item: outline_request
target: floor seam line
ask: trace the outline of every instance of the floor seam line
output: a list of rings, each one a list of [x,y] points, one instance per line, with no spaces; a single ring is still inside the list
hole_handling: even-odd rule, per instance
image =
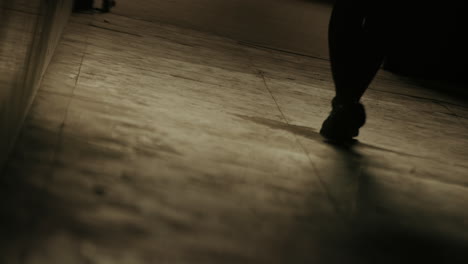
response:
[[[58,163],[57,159],[57,155],[62,142],[63,142],[63,135],[66,119],[67,121],[70,107],[75,95],[75,91],[77,87],[80,78],[84,60],[86,56],[86,52],[88,48],[89,44],[89,34],[87,34],[85,41],[85,46],[83,50],[83,53],[81,57],[80,66],[76,77],[74,86],[70,95],[69,94],[69,99],[66,108],[64,117],[62,121],[61,122],[59,131],[55,148],[53,154],[51,162],[51,173],[49,179],[50,181],[53,177],[53,170],[54,166]]]
[[[316,165],[315,164],[312,160],[308,151],[307,150],[300,141],[297,136],[298,135],[293,135],[295,139],[296,142],[302,150],[303,152],[306,156],[315,173],[316,174],[319,181],[335,211],[339,216],[343,215],[343,214],[339,208],[336,201],[331,193],[329,189],[323,180]],[[276,105],[282,117],[282,118],[287,125],[291,125],[287,119],[284,113],[281,109],[278,102],[275,97],[268,85],[267,82],[266,78],[263,71],[259,70],[258,71],[259,76],[263,79],[263,81],[266,89],[267,89]],[[343,219],[345,218],[340,217],[338,218]],[[345,223],[344,219],[343,221]]]
[[[267,83],[265,75],[263,71],[259,70],[258,71],[259,77],[260,75],[262,79],[265,87],[267,91],[268,91],[276,106],[279,112],[280,113],[283,120],[286,124],[290,125],[285,115],[280,107],[278,102],[272,92]]]
[[[400,93],[396,92],[381,90],[370,87],[369,88],[368,90],[376,92],[386,93],[400,96],[414,98],[412,99],[417,99],[425,101],[430,101],[436,103],[447,104],[452,105],[463,108],[467,108],[464,106],[460,105],[456,103],[449,102],[437,99],[425,97],[418,96]]]
[[[435,102],[445,108],[448,112],[458,120],[458,124],[463,127],[465,128],[467,127],[463,124],[462,120],[464,118],[458,115],[458,114],[453,111],[447,106],[444,103],[440,102]]]

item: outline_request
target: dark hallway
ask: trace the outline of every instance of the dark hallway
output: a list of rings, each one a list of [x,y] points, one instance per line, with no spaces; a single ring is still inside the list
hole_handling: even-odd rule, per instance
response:
[[[326,53],[326,26],[331,6],[322,2],[278,0],[275,5],[287,15],[282,23],[279,9],[260,18],[259,29],[278,22],[278,31],[286,31],[289,25],[300,26],[316,19],[321,32],[307,33],[306,43],[318,42],[313,48],[295,41],[305,29],[297,28],[289,32],[288,41],[244,32],[251,22],[234,26],[245,15],[254,22],[255,17],[241,11],[228,17],[210,12],[218,24],[210,26],[197,11],[207,8],[230,10],[235,6],[243,11],[241,1],[231,1],[228,8],[207,0],[184,6],[181,1],[173,1],[119,2],[111,13],[73,13],[69,18],[57,7],[54,27],[39,23],[44,16],[36,14],[30,24],[20,24],[32,11],[51,12],[50,6],[11,8],[12,1],[2,2],[3,23],[0,32],[2,62],[1,73],[2,146],[12,145],[0,180],[0,264],[46,264],[235,263],[468,263],[468,103],[462,86],[441,81],[422,80],[381,70],[363,99],[368,111],[368,121],[354,145],[340,148],[324,141],[317,132],[329,111],[334,88]],[[30,34],[44,41],[36,27],[49,28],[45,44],[51,59],[11,52],[21,36]],[[159,15],[155,8],[169,8],[171,3],[182,8]],[[17,81],[39,78],[37,88]],[[36,63],[44,65],[44,74],[31,77],[31,71],[40,71]],[[71,8],[71,1],[56,1],[65,11]],[[43,47],[30,40],[25,52]],[[178,14],[194,12],[190,18],[171,20]],[[141,8],[161,19],[145,17]],[[303,16],[291,17],[295,12],[303,9]],[[251,10],[265,1],[249,4]],[[317,17],[304,19],[315,12],[321,13]],[[20,133],[13,132],[20,122]],[[27,112],[24,122],[17,121]]]

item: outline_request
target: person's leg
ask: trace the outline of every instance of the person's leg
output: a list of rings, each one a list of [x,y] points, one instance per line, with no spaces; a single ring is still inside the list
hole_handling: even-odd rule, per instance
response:
[[[332,72],[333,77],[336,89],[336,96],[339,101],[348,102],[358,102],[361,97],[375,76],[379,68],[383,61],[384,55],[383,47],[379,35],[376,31],[384,29],[377,28],[376,22],[373,13],[377,12],[368,1],[364,0],[353,1],[345,0],[338,0],[335,6],[330,20],[329,29],[329,48]]]
[[[114,0],[103,0],[102,8],[101,11],[106,13],[111,11],[109,10],[116,5],[116,1]]]
[[[330,115],[324,123],[320,132],[324,137],[334,140],[347,140],[358,135],[359,128],[365,123],[365,111],[359,101],[378,71],[383,61],[384,51],[381,37],[381,24],[377,12],[370,1],[366,0],[353,1],[345,0],[338,0],[333,10],[329,27],[329,46],[332,74],[337,94],[332,103],[333,109]]]
[[[92,0],[75,0],[74,2],[73,11],[77,12],[90,10],[94,8],[93,7],[94,1]]]

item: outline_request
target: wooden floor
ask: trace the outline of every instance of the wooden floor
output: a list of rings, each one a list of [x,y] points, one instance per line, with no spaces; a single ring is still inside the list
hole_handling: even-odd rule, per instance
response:
[[[242,45],[235,41],[190,30],[108,14],[104,15],[74,15],[48,70],[1,183],[1,214],[0,263],[54,264],[97,263],[127,264],[154,263],[468,263],[468,104],[463,99],[427,87],[421,82],[381,73],[363,100],[368,112],[368,122],[354,147],[348,150],[335,147],[324,142],[317,132],[330,109],[333,87],[327,61]]]

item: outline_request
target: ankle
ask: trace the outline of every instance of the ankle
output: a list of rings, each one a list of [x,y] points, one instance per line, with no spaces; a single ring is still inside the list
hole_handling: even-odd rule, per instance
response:
[[[355,105],[360,104],[359,99],[339,97],[337,96],[332,99],[332,106],[335,107],[346,106],[351,105]]]

